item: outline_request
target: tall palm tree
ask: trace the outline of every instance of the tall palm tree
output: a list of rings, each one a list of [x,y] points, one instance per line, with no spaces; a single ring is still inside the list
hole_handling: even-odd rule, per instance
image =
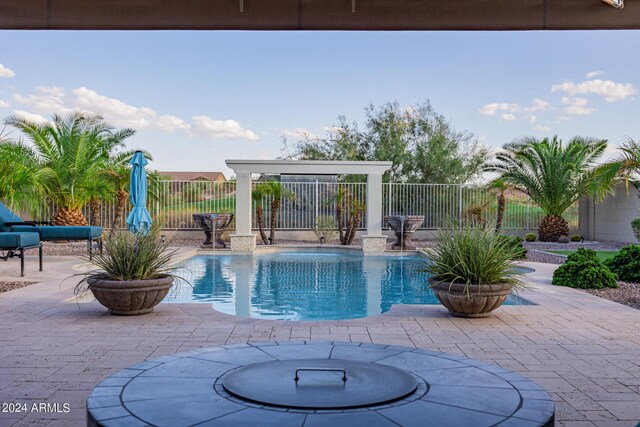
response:
[[[505,183],[527,194],[544,212],[545,216],[539,226],[539,240],[544,241],[557,241],[558,237],[569,234],[569,224],[562,216],[565,211],[582,197],[594,195],[602,197],[607,193],[613,191],[614,179],[619,169],[619,165],[612,163],[597,165],[607,146],[607,141],[589,138],[575,137],[565,144],[555,136],[550,140],[546,138],[542,140],[527,138],[505,145],[502,152],[497,153],[494,160],[485,166],[486,171],[498,172]]]
[[[28,146],[19,142],[9,142],[5,150],[10,153],[25,151],[24,157],[35,159],[32,163],[21,158],[20,165],[30,170],[33,175],[38,189],[47,200],[54,203],[58,209],[51,222],[58,225],[86,225],[87,223],[81,209],[91,198],[89,186],[108,161],[111,154],[124,146],[124,140],[136,132],[131,129],[116,130],[113,126],[105,122],[101,116],[76,111],[64,117],[54,114],[51,122],[37,123],[20,116],[10,116],[5,120],[5,124],[16,128],[24,134],[33,146]]]

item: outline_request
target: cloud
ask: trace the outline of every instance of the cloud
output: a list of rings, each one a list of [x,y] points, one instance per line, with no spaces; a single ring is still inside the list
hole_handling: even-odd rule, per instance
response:
[[[504,121],[514,121],[516,120],[516,116],[510,113],[503,113],[502,115],[501,113],[500,119]]]
[[[15,72],[12,70],[6,67],[4,67],[0,62],[0,78],[12,78],[15,76]]]
[[[596,70],[597,71],[592,71],[587,73],[585,76],[588,79],[593,79],[597,77],[604,76],[604,71]]]
[[[565,96],[561,98],[561,102],[565,105],[564,112],[571,115],[587,115],[591,114],[597,110],[587,107],[588,103],[588,99],[577,97],[567,97]]]
[[[516,104],[502,103],[490,103],[483,106],[478,110],[480,114],[488,116],[493,116],[500,111],[513,113],[519,111],[520,107]]]
[[[13,97],[16,102],[23,105],[29,109],[44,113],[50,113],[54,112],[59,113],[67,113],[73,109],[66,106],[64,90],[63,92],[57,92],[50,87],[41,87],[36,88],[36,93],[27,96],[23,96],[19,94],[14,94]]]
[[[0,108],[8,108],[10,105],[10,103],[6,101],[0,99]]]
[[[591,94],[603,96],[607,102],[614,102],[632,97],[637,91],[634,85],[630,83],[617,83],[610,80],[605,80],[596,79],[585,81],[581,83],[575,83],[571,81],[567,81],[552,86],[552,92],[563,92],[573,96],[583,94],[581,95]]]
[[[319,138],[314,133],[304,128],[298,127],[297,128],[285,129],[281,129],[281,133],[284,137],[292,139],[311,138]]]
[[[19,117],[21,117],[29,121],[39,123],[44,123],[48,121],[46,118],[41,115],[32,113],[26,111],[20,110],[14,110],[14,114]]]
[[[148,107],[130,105],[120,100],[106,96],[84,86],[76,88],[67,93],[63,88],[54,86],[39,86],[34,93],[26,96],[19,94],[14,94],[14,100],[25,107],[22,113],[43,118],[39,113],[48,115],[53,113],[64,114],[77,110],[100,114],[109,122],[119,127],[127,127],[139,130],[155,130],[168,133],[180,131],[188,135],[197,135],[215,139],[222,138],[257,140],[258,136],[252,131],[244,128],[235,120],[219,120],[203,115],[193,116],[191,124],[179,117],[167,114],[163,115]]]
[[[193,116],[192,121],[191,132],[196,135],[205,136],[213,139],[226,138],[239,139],[256,140],[260,138],[252,131],[244,128],[235,120],[215,120],[210,117],[200,115],[202,116]]]
[[[550,103],[539,98],[534,98],[530,107],[525,107],[524,110],[526,112],[538,112],[538,111],[542,112],[551,107]]]

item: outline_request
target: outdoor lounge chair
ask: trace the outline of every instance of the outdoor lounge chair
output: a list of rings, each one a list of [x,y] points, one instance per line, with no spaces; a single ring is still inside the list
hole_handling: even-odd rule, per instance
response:
[[[39,248],[39,271],[43,271],[43,250],[39,235],[37,232],[0,232],[0,250],[8,252],[0,257],[4,262],[10,258],[17,257],[21,259],[21,276],[25,276],[24,269],[24,249]]]
[[[23,233],[36,233],[40,236],[40,241],[87,241],[89,254],[89,258],[92,258],[93,251],[92,242],[97,241],[102,254],[102,227],[98,226],[55,226],[48,222],[24,221],[3,204],[0,202],[0,231],[5,231]]]

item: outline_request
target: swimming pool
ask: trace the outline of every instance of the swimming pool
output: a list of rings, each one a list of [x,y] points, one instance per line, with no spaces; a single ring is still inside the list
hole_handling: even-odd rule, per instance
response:
[[[176,274],[188,280],[192,286],[181,284],[175,287],[164,302],[171,303],[199,302],[212,304],[214,309],[224,313],[253,318],[297,320],[332,320],[358,318],[375,315],[388,311],[393,304],[440,304],[428,286],[428,274],[418,271],[425,259],[418,256],[364,256],[361,252],[344,250],[328,251],[295,251],[271,252],[251,255],[205,255],[193,257],[187,260]],[[532,303],[515,295],[511,295],[505,304],[527,305]]]

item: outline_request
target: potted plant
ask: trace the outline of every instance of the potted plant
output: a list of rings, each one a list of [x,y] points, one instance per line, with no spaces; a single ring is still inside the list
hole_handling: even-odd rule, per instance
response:
[[[155,226],[147,233],[131,233],[127,232],[115,233],[106,240],[104,254],[94,256],[93,262],[98,268],[82,274],[84,276],[75,289],[76,296],[80,297],[89,289],[95,298],[113,314],[122,315],[138,315],[152,312],[154,308],[169,292],[176,276],[171,274],[175,267],[171,266],[174,251],[168,249],[168,242],[160,236],[160,228]]]
[[[502,304],[513,290],[524,286],[519,277],[514,261],[519,255],[519,249],[506,239],[489,228],[469,225],[441,231],[436,247],[422,251],[429,259],[423,270],[431,274],[431,288],[438,299],[449,311],[452,315],[462,317],[485,317]]]

